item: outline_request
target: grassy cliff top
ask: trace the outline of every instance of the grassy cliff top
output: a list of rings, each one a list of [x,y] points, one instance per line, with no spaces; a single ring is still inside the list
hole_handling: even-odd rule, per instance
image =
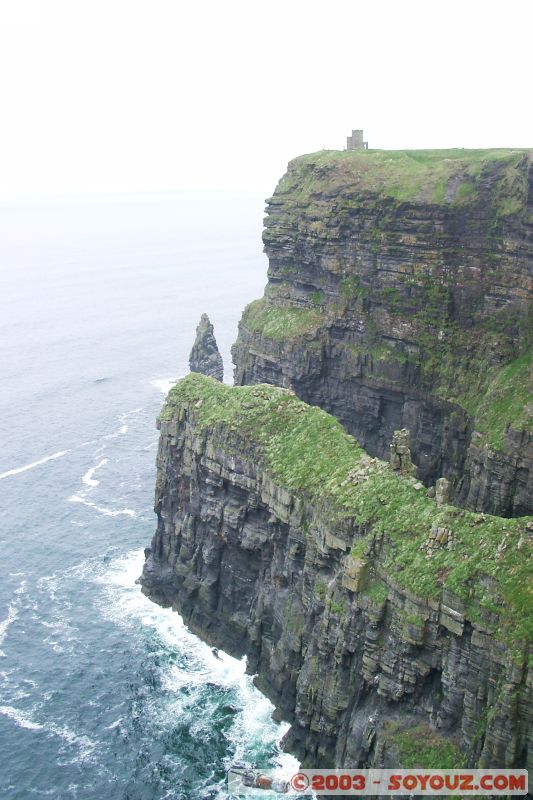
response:
[[[396,582],[420,596],[437,598],[445,586],[467,602],[471,619],[479,618],[480,608],[498,614],[503,627],[495,633],[508,641],[533,638],[533,563],[533,536],[526,526],[533,518],[505,519],[471,512],[448,505],[440,508],[427,495],[425,489],[415,489],[416,479],[401,477],[380,460],[369,458],[353,437],[347,434],[336,419],[321,409],[307,405],[287,390],[264,384],[240,387],[230,387],[199,374],[190,374],[171,389],[161,415],[161,420],[173,420],[186,405],[192,413],[199,431],[209,429],[212,441],[223,449],[231,451],[233,439],[239,457],[252,459],[270,474],[278,485],[315,503],[318,510],[325,505],[330,525],[352,518],[370,529],[369,539],[384,533],[389,544],[383,564]],[[434,525],[453,531],[455,550],[440,549],[428,559],[425,546]],[[354,554],[364,552],[365,538],[354,541]]]
[[[300,201],[318,194],[333,195],[340,194],[386,197],[401,201],[465,205],[476,201],[480,193],[490,191],[503,213],[513,213],[521,208],[527,194],[527,187],[524,170],[518,168],[525,158],[531,159],[533,150],[519,149],[497,149],[477,150],[452,149],[448,150],[378,150],[338,151],[326,150],[298,157],[289,163],[288,170],[278,185],[274,196],[280,198],[287,193]],[[487,176],[497,176],[488,190],[486,180]]]

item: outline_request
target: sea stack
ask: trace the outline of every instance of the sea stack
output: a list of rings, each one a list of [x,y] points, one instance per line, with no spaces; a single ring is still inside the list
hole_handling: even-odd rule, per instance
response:
[[[203,313],[196,331],[196,338],[189,357],[190,371],[200,373],[223,382],[224,371],[222,358],[220,354],[214,334],[213,326],[207,314]]]

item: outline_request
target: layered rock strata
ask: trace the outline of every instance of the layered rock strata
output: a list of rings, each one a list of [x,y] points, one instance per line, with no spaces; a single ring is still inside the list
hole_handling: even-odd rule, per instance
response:
[[[142,590],[154,600],[179,610],[188,626],[209,643],[239,657],[245,654],[258,686],[275,704],[279,717],[292,723],[284,745],[310,766],[425,766],[533,766],[533,674],[529,666],[532,604],[528,581],[531,574],[533,521],[525,518],[504,520],[436,503],[414,477],[403,477],[379,459],[369,457],[333,417],[300,401],[292,392],[271,386],[228,387],[199,375],[190,375],[171,390],[161,417],[155,507],[158,523],[142,576]]]
[[[372,455],[387,459],[394,429],[410,429],[413,460],[421,480],[429,486],[442,476],[450,480],[453,500],[465,507],[511,517],[533,512],[533,398],[531,358],[533,266],[533,174],[530,150],[455,151],[410,151],[322,152],[293,160],[268,204],[264,241],[269,260],[268,283],[264,298],[251,304],[244,313],[233,354],[236,384],[269,383],[292,388],[300,397],[333,413]]]

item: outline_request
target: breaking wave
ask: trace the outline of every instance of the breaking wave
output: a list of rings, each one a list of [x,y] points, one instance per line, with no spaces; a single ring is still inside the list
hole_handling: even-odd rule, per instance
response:
[[[50,461],[61,458],[71,451],[69,449],[64,451],[60,451],[24,466],[12,469],[0,474],[0,480],[10,476],[20,474],[35,468]]]

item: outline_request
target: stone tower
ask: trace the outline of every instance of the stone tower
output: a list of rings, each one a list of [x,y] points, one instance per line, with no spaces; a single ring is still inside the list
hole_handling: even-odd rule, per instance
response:
[[[352,130],[352,135],[347,137],[347,145],[346,149],[351,150],[368,149],[368,142],[363,142],[363,132],[362,128],[357,130]]]

